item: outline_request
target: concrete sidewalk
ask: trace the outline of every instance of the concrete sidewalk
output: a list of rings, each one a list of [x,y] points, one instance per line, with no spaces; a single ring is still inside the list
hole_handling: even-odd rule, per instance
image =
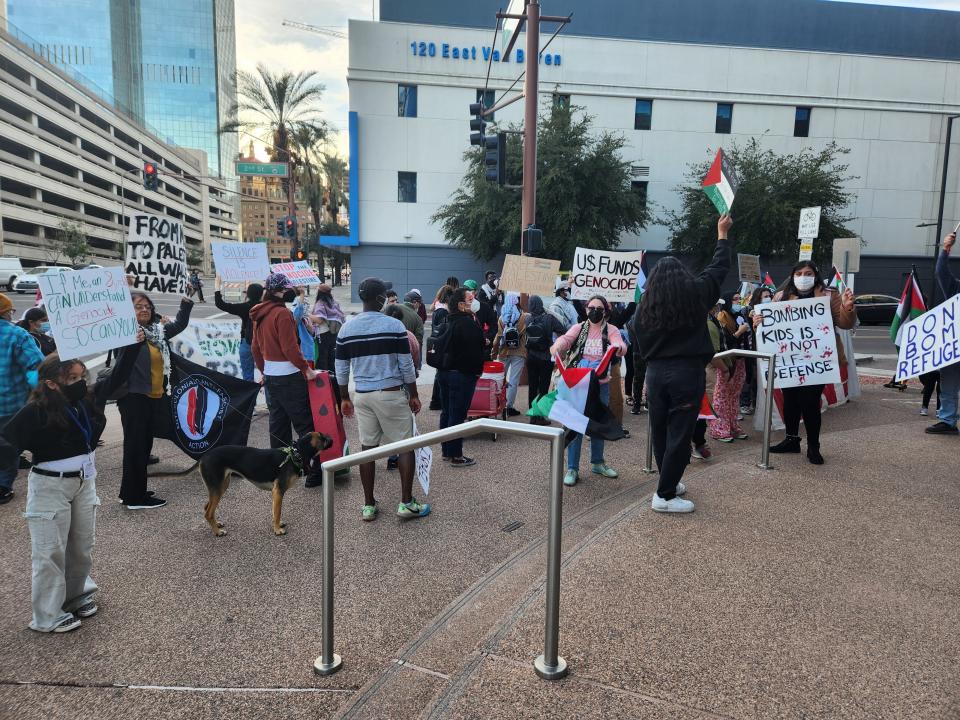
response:
[[[396,475],[378,467],[381,516],[374,524],[359,522],[360,490],[356,477],[336,487],[336,650],[344,659],[343,671],[324,679],[311,668],[320,650],[320,496],[317,490],[292,489],[283,507],[290,534],[277,539],[269,530],[269,496],[238,480],[232,484],[220,508],[230,534],[215,539],[201,517],[205,494],[197,477],[158,479],[153,485],[171,504],[155,512],[129,512],[116,503],[120,454],[114,439],[99,455],[101,508],[95,568],[101,612],[72,634],[39,636],[25,628],[29,618],[29,545],[23,519],[23,476],[14,502],[0,509],[0,601],[7,610],[0,627],[0,718],[314,718],[323,717],[406,718],[624,717],[637,718],[960,718],[960,572],[960,445],[956,439],[924,435],[917,390],[898,393],[868,385],[861,400],[825,414],[823,447],[828,464],[814,468],[801,456],[775,457],[775,470],[758,470],[758,440],[715,446],[715,460],[691,466],[685,479],[698,511],[690,516],[660,516],[648,510],[657,477],[641,474],[645,416],[626,418],[635,439],[608,444],[607,460],[622,472],[616,481],[590,477],[565,492],[560,651],[571,667],[568,679],[552,684],[535,677],[531,661],[542,651],[547,489],[546,446],[507,437],[467,441],[479,465],[462,471],[436,463],[430,499],[436,511],[426,520],[403,524],[392,515],[398,492]],[[185,468],[190,461],[167,443],[158,443],[165,468]],[[265,445],[265,419],[256,418],[250,445]],[[418,424],[434,429],[438,414],[424,411]]]

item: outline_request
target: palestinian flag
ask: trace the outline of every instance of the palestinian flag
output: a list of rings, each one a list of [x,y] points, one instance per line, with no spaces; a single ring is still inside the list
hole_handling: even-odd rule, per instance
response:
[[[925,303],[914,275],[911,271],[908,277],[899,303],[890,328],[890,338],[898,348],[901,343],[901,335],[902,327],[912,320],[926,312]]]
[[[718,419],[710,402],[707,394],[705,393],[702,401],[700,410],[698,414],[698,420],[713,420]]]
[[[568,445],[576,433],[615,441],[625,437],[622,426],[607,406],[600,399],[600,386],[597,373],[603,374],[614,354],[616,348],[610,347],[596,370],[589,368],[564,368],[559,357],[554,358],[560,374],[555,390],[536,399],[526,415],[533,417],[545,417],[562,425],[569,430],[565,440]]]
[[[645,285],[647,280],[648,274],[646,259],[646,252],[643,252],[639,271],[636,280],[636,286],[634,298],[634,303],[639,303],[642,296],[645,290]]]
[[[764,278],[763,285],[773,291],[776,289],[776,285],[773,280],[769,273],[770,272],[766,272]]]
[[[703,190],[721,215],[729,213],[739,184],[732,163],[720,148],[718,151],[714,161],[702,184]]]
[[[843,293],[847,288],[839,271],[834,266],[833,269],[832,277],[828,285],[829,288],[835,289],[838,293]]]

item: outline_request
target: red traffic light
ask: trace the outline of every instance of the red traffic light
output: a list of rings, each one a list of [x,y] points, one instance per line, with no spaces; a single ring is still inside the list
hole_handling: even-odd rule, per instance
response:
[[[301,250],[297,250],[295,254],[297,260],[302,260],[306,257],[305,256],[304,252]]]
[[[151,174],[155,172],[155,168],[153,164],[147,163],[145,166],[145,171],[149,174]]]
[[[294,223],[295,222],[291,219],[289,217],[286,221],[286,227],[290,228],[293,227]]]

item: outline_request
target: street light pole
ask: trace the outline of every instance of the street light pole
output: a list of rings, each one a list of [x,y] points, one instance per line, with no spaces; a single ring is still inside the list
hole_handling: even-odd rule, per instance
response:
[[[936,265],[940,250],[940,243],[943,227],[943,220],[951,142],[953,121],[960,116],[952,115],[947,117],[947,124],[944,153],[938,215],[936,228],[935,245],[931,283],[931,306],[935,306],[937,302],[938,285],[936,279]]]
[[[524,131],[522,197],[521,240],[520,254],[524,256],[523,237],[523,230],[536,224],[537,145],[539,46],[540,11],[539,0],[530,0],[526,6],[526,46],[524,92],[525,111],[524,116]]]

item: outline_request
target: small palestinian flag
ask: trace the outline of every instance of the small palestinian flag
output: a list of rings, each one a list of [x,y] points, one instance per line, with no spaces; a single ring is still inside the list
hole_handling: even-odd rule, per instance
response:
[[[896,346],[900,347],[902,328],[909,322],[927,311],[922,294],[912,271],[908,277],[899,303],[890,328],[890,337]]]
[[[705,393],[703,398],[698,416],[698,420],[715,420],[717,417],[706,393]]]
[[[600,387],[598,375],[604,373],[616,349],[611,346],[597,368],[564,368],[559,357],[554,358],[560,374],[555,390],[536,399],[526,415],[533,417],[545,417],[566,427],[569,431],[565,439],[566,445],[572,441],[576,433],[613,441],[625,438],[623,427],[610,410],[600,399]]]
[[[636,286],[634,298],[634,303],[639,303],[642,296],[645,290],[645,285],[647,280],[648,274],[646,259],[646,252],[644,252],[641,258],[640,268],[636,280]]]
[[[776,289],[776,285],[773,280],[769,272],[766,272],[764,278],[763,285],[768,288],[772,291]]]
[[[739,184],[732,163],[721,148],[718,151],[714,161],[702,184],[704,191],[721,215],[729,213]]]
[[[839,271],[834,266],[831,280],[828,284],[829,287],[842,294],[847,288]]]

